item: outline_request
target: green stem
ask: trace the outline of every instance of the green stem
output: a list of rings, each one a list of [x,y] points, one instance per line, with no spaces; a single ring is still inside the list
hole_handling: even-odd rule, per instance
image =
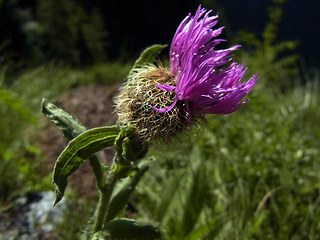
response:
[[[90,164],[93,170],[97,183],[98,189],[102,192],[105,185],[106,184],[104,175],[104,171],[100,161],[97,155],[91,155],[93,156],[89,157]]]
[[[100,190],[99,202],[96,210],[94,224],[93,229],[93,233],[95,233],[101,230],[103,226],[104,221],[106,217],[109,204],[112,193],[115,185],[118,179],[118,177],[115,173],[111,172],[110,172],[107,178],[106,183],[106,184],[102,190],[101,192]]]

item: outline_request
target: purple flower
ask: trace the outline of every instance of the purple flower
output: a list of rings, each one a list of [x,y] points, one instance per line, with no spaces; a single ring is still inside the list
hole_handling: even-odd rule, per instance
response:
[[[247,94],[257,81],[257,75],[252,76],[247,82],[240,82],[247,69],[243,69],[243,64],[238,64],[232,61],[231,53],[241,46],[237,45],[223,50],[214,50],[217,45],[225,40],[216,38],[222,31],[223,27],[216,29],[211,29],[216,25],[218,16],[209,16],[210,12],[200,6],[194,16],[188,15],[180,24],[172,40],[170,51],[170,73],[174,75],[176,86],[156,84],[163,91],[175,91],[175,98],[172,105],[161,109],[151,107],[155,110],[162,113],[170,111],[180,100],[185,102],[187,112],[189,113],[189,121],[191,125],[191,114],[228,114],[233,112],[240,108],[246,101],[241,100]],[[225,69],[219,68],[227,63],[231,63]]]
[[[244,98],[257,81],[257,75],[252,76],[248,81],[240,81],[246,71],[242,64],[238,64],[232,60],[231,53],[241,46],[235,46],[220,50],[215,49],[217,45],[225,40],[217,38],[224,28],[213,29],[217,22],[218,16],[209,16],[210,12],[199,6],[194,16],[188,15],[178,27],[171,44],[170,53],[170,69],[165,68],[161,63],[154,65],[147,61],[133,68],[128,76],[128,80],[121,89],[115,100],[115,110],[118,116],[118,125],[123,126],[133,125],[140,138],[149,142],[160,139],[166,140],[190,127],[193,121],[201,120],[203,114],[228,114],[237,110],[246,102]]]

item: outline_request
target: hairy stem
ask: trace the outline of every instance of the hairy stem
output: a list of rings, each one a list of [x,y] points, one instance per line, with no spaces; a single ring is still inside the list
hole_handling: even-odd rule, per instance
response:
[[[115,185],[118,179],[118,177],[115,173],[111,172],[110,172],[106,180],[104,188],[103,187],[102,192],[100,188],[100,193],[98,205],[95,214],[94,224],[93,229],[93,233],[95,233],[101,230],[103,226],[104,221],[106,217],[108,208],[109,206],[110,199]]]
[[[102,192],[104,187],[106,183],[105,179],[104,174],[103,168],[99,159],[97,155],[91,155],[93,156],[89,157],[90,164],[94,173],[96,180],[99,191]]]

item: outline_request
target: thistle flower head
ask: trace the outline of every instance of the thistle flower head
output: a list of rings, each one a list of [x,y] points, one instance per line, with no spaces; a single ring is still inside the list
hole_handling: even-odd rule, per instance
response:
[[[170,69],[149,64],[133,70],[116,101],[116,111],[119,117],[119,122],[123,124],[131,124],[135,125],[140,135],[147,139],[161,138],[170,136],[192,124],[197,117],[204,114],[229,114],[240,108],[246,101],[241,101],[247,94],[257,81],[257,75],[252,76],[248,81],[240,82],[246,70],[242,65],[232,61],[231,53],[240,47],[239,45],[220,50],[214,49],[217,45],[225,40],[217,38],[220,34],[223,28],[213,29],[217,22],[218,15],[209,16],[210,12],[199,6],[194,16],[190,14],[183,20],[176,31],[171,44],[169,56],[170,62]]]
[[[118,117],[118,122],[122,125],[134,125],[140,137],[146,140],[157,139],[163,139],[175,134],[180,131],[184,130],[188,124],[188,113],[184,105],[183,101],[178,102],[174,108],[168,111],[161,113],[152,109],[153,106],[161,108],[173,103],[174,96],[174,92],[165,92],[156,86],[156,84],[175,84],[174,77],[169,71],[169,70],[161,66],[149,65],[145,65],[144,67],[135,69],[132,74],[130,74],[128,81],[122,88],[119,95],[115,98],[116,110]]]

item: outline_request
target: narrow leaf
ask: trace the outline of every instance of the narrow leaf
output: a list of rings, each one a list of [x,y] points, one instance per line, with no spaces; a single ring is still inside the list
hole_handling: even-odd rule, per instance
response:
[[[137,68],[143,64],[152,63],[155,61],[155,60],[157,56],[167,45],[165,45],[155,44],[145,49],[140,56],[136,61],[132,69],[129,74],[130,75],[136,67]]]
[[[175,177],[169,178],[166,182],[166,186],[163,190],[160,203],[157,209],[156,217],[159,222],[163,222],[163,218],[166,216],[169,217],[168,211],[170,208],[170,206],[175,204],[176,203],[176,198],[174,198],[175,194],[177,194],[179,188],[181,183],[184,182],[183,175],[181,178]],[[178,205],[181,205],[180,201],[179,201]]]
[[[182,229],[183,233],[183,237],[187,236],[191,232],[192,232],[196,224],[197,223],[203,207],[207,192],[207,180],[205,172],[205,165],[200,163],[203,163],[200,149],[195,146],[192,152],[191,159],[193,159],[193,163],[190,167],[190,175],[192,180],[190,188],[186,194],[187,198],[184,209],[185,209],[183,219],[183,227]]]
[[[116,217],[119,213],[124,207],[127,203],[131,195],[138,183],[140,179],[148,169],[148,166],[144,166],[139,169],[139,170],[134,176],[126,181],[124,180],[123,184],[122,184],[120,189],[114,194],[113,195],[110,203],[108,212],[106,218],[106,222],[108,222]]]
[[[64,134],[67,139],[71,140],[76,137],[82,133],[86,131],[86,128],[73,116],[51,103],[49,103],[44,99],[43,98],[41,105],[41,109],[44,114],[52,121],[56,124],[56,125]]]
[[[91,129],[81,134],[77,137],[72,140],[61,154],[58,159],[56,163],[54,168],[53,179],[56,189],[56,194],[57,196],[55,204],[56,204],[62,199],[65,189],[67,185],[67,177],[75,171],[83,161],[99,151],[114,145],[114,142],[119,132],[119,128],[115,126],[110,127],[103,127]]]
[[[216,216],[212,219],[207,221],[201,225],[197,227],[198,228],[192,230],[188,236],[184,237],[184,240],[204,239],[216,239],[218,234],[223,228],[223,224],[224,224],[223,220],[221,216]]]
[[[136,240],[136,239],[143,240],[152,240],[157,239],[161,237],[161,235],[158,229],[150,225],[146,225],[142,226],[138,225],[134,220],[128,219],[116,219],[112,221],[111,221],[104,226],[104,230],[108,231],[111,236],[111,239],[115,239]]]

